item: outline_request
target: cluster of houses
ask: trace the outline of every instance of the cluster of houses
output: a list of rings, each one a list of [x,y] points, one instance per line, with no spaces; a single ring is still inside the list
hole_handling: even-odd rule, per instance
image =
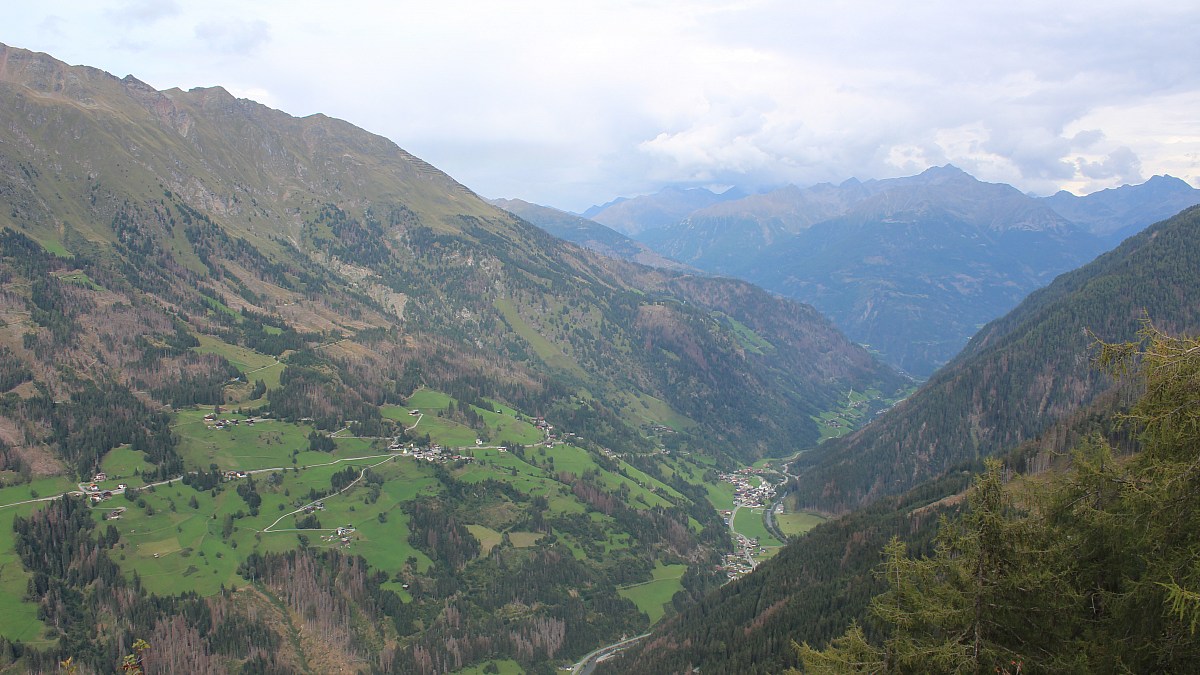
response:
[[[98,472],[93,478],[91,483],[85,484],[80,483],[80,488],[88,497],[92,504],[97,504],[103,501],[110,499],[115,495],[124,493],[127,485],[123,483],[117,485],[116,490],[102,487],[99,484],[108,480],[107,474],[103,472]]]
[[[736,535],[739,539],[738,544],[740,552],[725,555],[721,563],[717,566],[717,570],[726,574],[727,578],[731,581],[750,573],[755,568],[751,551],[757,550],[757,545],[750,540],[740,535]]]
[[[735,473],[724,473],[720,475],[720,479],[735,486],[734,503],[739,506],[751,508],[759,508],[770,502],[774,498],[776,486],[767,480],[761,480],[758,486],[754,485],[749,478],[757,472],[753,469],[744,468]]]
[[[118,507],[104,512],[103,511],[102,518],[104,520],[116,520],[121,519],[122,515],[126,511],[126,507]]]
[[[349,524],[336,528],[334,533],[327,535],[322,535],[321,540],[329,542],[335,545],[339,544],[345,548],[349,548],[352,541],[351,536],[356,530],[354,526]]]
[[[449,449],[436,444],[426,448],[416,447],[403,448],[401,452],[402,456],[410,456],[415,459],[439,463],[446,463],[458,461],[463,461],[470,463],[474,461],[473,457],[454,453]]]
[[[243,420],[236,419],[218,418],[216,413],[209,413],[203,418],[209,427],[220,430],[235,426],[239,426]],[[258,421],[254,418],[246,418],[245,422],[248,426],[252,426]]]
[[[323,501],[318,501],[303,508],[303,513],[307,515],[312,514],[317,511],[325,511],[325,505]]]

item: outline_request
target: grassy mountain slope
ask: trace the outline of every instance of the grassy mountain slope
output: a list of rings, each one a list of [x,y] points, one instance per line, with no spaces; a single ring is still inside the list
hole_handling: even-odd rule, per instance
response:
[[[748,353],[711,312],[737,316],[771,307],[769,314],[797,315],[766,294],[746,290],[747,308],[705,303],[696,297],[647,295],[645,285],[661,284],[656,272],[598,259],[488,205],[453,180],[383,139],[321,115],[298,119],[214,89],[156,92],[130,77],[122,81],[92,69],[69,67],[42,56],[5,48],[0,72],[14,123],[4,129],[3,193],[10,196],[3,224],[24,232],[56,251],[107,258],[113,249],[140,290],[169,295],[173,304],[204,303],[196,289],[206,289],[233,308],[273,315],[295,330],[345,335],[370,326],[433,333],[415,349],[463,350],[508,373],[494,379],[544,393],[552,382],[587,389],[613,419],[629,412],[628,392],[662,399],[705,429],[717,429],[749,455],[817,438],[814,428],[784,430],[773,420],[744,423],[699,416],[714,408],[721,385],[735,380],[743,384],[744,405],[752,408],[803,390],[814,410],[865,377],[895,381],[825,323],[820,343],[839,357],[825,360],[816,387],[798,379],[781,364],[804,359],[796,353]],[[382,371],[370,386],[381,387],[392,368]],[[790,343],[786,336],[764,336],[769,342]]]
[[[859,432],[826,444],[800,459],[798,488],[804,505],[835,511],[845,510],[904,490],[963,461],[1003,451],[1037,435],[1057,419],[1084,405],[1111,384],[1088,365],[1089,330],[1105,341],[1133,340],[1141,319],[1147,316],[1170,332],[1187,332],[1200,327],[1200,303],[1192,292],[1199,282],[1194,262],[1200,254],[1200,210],[1193,208],[1150,228],[1084,267],[1059,277],[1049,286],[1030,295],[1018,308],[982,329],[958,358],[941,370],[918,392]]]

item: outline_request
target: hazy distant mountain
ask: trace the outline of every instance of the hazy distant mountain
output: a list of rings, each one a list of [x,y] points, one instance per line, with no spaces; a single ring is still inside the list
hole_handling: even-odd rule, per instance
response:
[[[649,247],[605,226],[586,218],[549,207],[534,204],[518,199],[494,199],[489,202],[533,224],[555,236],[608,256],[625,259],[654,267],[673,269],[683,269],[687,266],[658,254]]]
[[[594,207],[585,212],[584,216],[629,236],[635,236],[646,230],[667,226],[678,222],[692,212],[720,202],[738,198],[744,195],[736,189],[717,194],[703,188],[687,188],[667,187],[654,194],[625,199],[615,200],[601,207]]]
[[[590,219],[595,215],[608,208],[630,199],[626,197],[618,197],[603,204],[593,205],[580,214],[582,217]]]
[[[716,204],[696,211],[676,223],[642,231],[637,238],[665,255],[706,270],[726,274],[739,275],[755,265],[753,261],[759,252],[788,239],[818,222],[844,214],[853,204],[870,194],[860,182],[852,180],[837,186],[823,184],[804,189],[793,186]]]
[[[909,177],[786,188],[703,207],[672,223],[661,224],[662,218],[623,225],[638,239],[664,255],[706,271],[743,278],[813,305],[831,317],[851,338],[869,345],[890,362],[923,377],[953,357],[977,328],[1015,306],[1029,292],[1048,283],[1054,276],[1083,264],[1125,237],[1200,200],[1200,191],[1175,178],[1157,177],[1140,186],[1128,186],[1079,198],[1065,193],[1042,199],[1030,197],[1007,185],[981,182],[954,166],[943,166]]]
[[[855,204],[845,215],[818,223],[758,253],[744,268],[729,271],[793,298],[803,298],[826,313],[854,339],[878,350],[886,359],[915,374],[927,376],[961,350],[970,335],[983,324],[1015,306],[1027,294],[1051,281],[1057,275],[1087,262],[1105,248],[1098,239],[1010,186],[984,183],[949,167],[931,170],[912,178],[877,182],[866,187],[875,194]]]
[[[953,166],[931,168],[918,176],[866,182],[848,181],[836,186],[825,184],[803,189],[790,187],[701,209],[677,224],[645,231],[638,237],[665,255],[705,270],[745,278],[777,292],[809,302],[831,317],[850,337],[880,351],[886,360],[923,377],[951,358],[979,326],[1012,307],[1029,292],[1049,282],[1057,274],[1085,263],[1103,249],[1101,242],[1040,202],[1007,185],[983,183]]]
[[[1166,218],[1192,205],[1200,204],[1200,192],[1181,179],[1164,175],[1153,177],[1141,185],[1126,185],[1093,193],[1082,197],[1063,191],[1042,200],[1055,211],[1101,238],[1110,245],[1114,245],[1153,223]]]

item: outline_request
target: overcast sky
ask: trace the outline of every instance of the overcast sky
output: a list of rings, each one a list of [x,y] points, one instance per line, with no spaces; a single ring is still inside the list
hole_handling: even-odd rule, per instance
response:
[[[576,211],[618,197],[653,192],[665,185],[762,187],[909,175],[948,161],[987,181],[1006,182],[1039,195],[1066,189],[1081,194],[1168,173],[1200,186],[1200,10],[1189,1],[822,2],[790,0],[410,1],[49,0],[13,3],[3,11],[0,42],[143,80],[158,88],[222,85],[232,92],[299,116],[323,112],[385,136],[487,197],[514,197]]]

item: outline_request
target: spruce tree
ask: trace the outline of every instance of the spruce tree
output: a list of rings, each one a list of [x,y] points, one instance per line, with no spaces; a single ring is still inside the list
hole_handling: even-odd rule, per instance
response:
[[[1145,392],[1122,418],[1138,432],[1138,453],[1119,458],[1102,438],[1092,437],[1075,448],[1071,470],[1050,480],[1027,480],[1015,494],[998,461],[990,460],[968,496],[968,509],[961,517],[942,522],[933,557],[912,558],[898,539],[888,544],[880,571],[889,588],[871,602],[871,619],[880,626],[883,640],[874,644],[857,624],[823,650],[797,646],[807,672],[911,672],[934,673],[1025,672],[1193,672],[1200,661],[1200,429],[1200,339],[1170,337],[1146,323],[1137,343],[1100,344],[1099,363],[1117,376],[1137,371]]]

